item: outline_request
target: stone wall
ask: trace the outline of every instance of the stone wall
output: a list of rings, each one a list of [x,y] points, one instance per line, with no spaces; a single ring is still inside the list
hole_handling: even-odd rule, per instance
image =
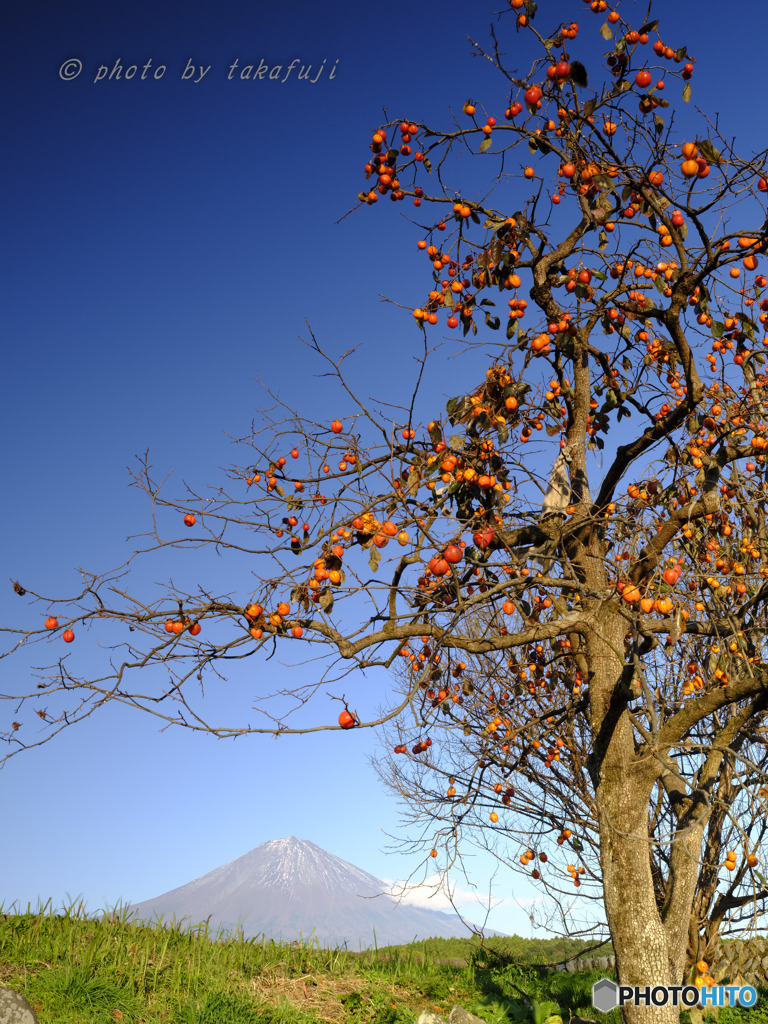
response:
[[[716,959],[709,966],[710,974],[719,982],[726,979],[733,981],[738,977],[751,984],[756,984],[768,987],[768,939],[752,938],[754,939],[721,942]],[[572,972],[594,970],[608,971],[615,970],[615,956],[571,960],[564,964],[558,966],[557,970]]]
[[[739,977],[751,984],[757,984],[768,987],[768,939],[753,938],[749,940],[720,942],[716,959],[710,967],[710,972],[717,981],[727,978],[732,981]]]

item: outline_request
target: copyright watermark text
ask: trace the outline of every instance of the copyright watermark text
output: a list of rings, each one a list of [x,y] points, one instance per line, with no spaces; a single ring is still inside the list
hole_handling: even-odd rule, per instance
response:
[[[333,62],[326,58],[312,64],[295,57],[290,64],[270,63],[262,58],[256,63],[235,58],[232,63],[217,70],[211,65],[198,65],[190,58],[184,67],[172,73],[172,77],[198,84],[211,73],[210,78],[224,77],[228,80],[285,82],[290,79],[314,84],[322,78],[332,81],[336,76],[339,59]],[[149,81],[162,79],[168,71],[168,65],[156,62],[151,58],[144,63],[131,63],[118,57],[112,64],[94,65],[93,73],[88,69],[87,74],[93,83],[136,80]],[[77,57],[64,60],[59,69],[59,77],[67,82],[78,78],[85,69],[85,63]]]

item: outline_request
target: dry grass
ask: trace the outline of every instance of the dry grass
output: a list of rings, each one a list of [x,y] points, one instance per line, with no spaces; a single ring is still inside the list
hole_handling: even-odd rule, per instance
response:
[[[435,1004],[425,997],[415,1003],[413,990],[382,978],[351,976],[340,977],[310,973],[298,977],[284,970],[281,964],[243,982],[243,989],[262,1005],[274,1006],[283,1000],[302,1013],[329,1024],[342,1024],[349,1019],[350,1014],[344,1003],[347,997],[354,996],[359,997],[362,1003],[379,1004],[385,1001],[393,1008],[407,1005],[409,1009],[417,1015],[424,1009],[436,1009]]]

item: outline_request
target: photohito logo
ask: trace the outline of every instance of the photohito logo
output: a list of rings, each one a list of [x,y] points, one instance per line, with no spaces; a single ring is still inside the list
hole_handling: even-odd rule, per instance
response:
[[[603,978],[593,985],[593,1006],[602,1013],[607,1013],[616,1007],[631,1004],[642,1006],[663,1006],[670,1004],[674,1006],[691,1007],[696,1005],[717,1007],[739,1005],[743,1007],[753,1007],[757,1000],[757,993],[755,988],[749,985],[741,986],[732,985],[701,988],[691,985],[685,986],[620,986],[611,980]]]

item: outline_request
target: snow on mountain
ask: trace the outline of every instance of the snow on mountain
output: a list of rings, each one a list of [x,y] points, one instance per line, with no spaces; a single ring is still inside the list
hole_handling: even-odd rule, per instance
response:
[[[402,943],[429,937],[467,937],[471,932],[455,915],[408,905],[385,895],[387,887],[382,881],[305,840],[290,837],[266,842],[242,856],[182,886],[150,900],[131,905],[130,912],[138,919],[149,921],[177,919],[190,926],[208,920],[212,932],[242,930],[246,938],[259,937],[284,941],[317,939],[323,946],[346,946],[351,949]]]

